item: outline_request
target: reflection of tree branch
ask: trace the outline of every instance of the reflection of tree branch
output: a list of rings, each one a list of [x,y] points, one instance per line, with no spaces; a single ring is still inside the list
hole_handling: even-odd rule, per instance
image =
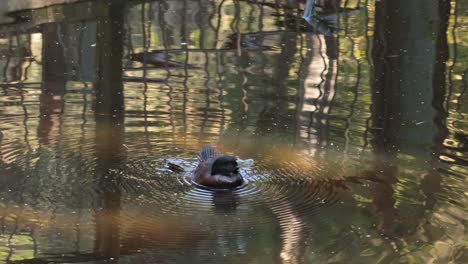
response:
[[[28,79],[28,71],[32,64],[33,60],[34,59],[31,59],[27,61],[27,65],[24,68],[22,74],[22,79],[21,77],[22,82],[26,82]],[[31,40],[31,36],[29,33],[28,38],[28,44],[27,53],[32,54],[31,49],[32,49],[31,46],[32,45]]]
[[[130,13],[127,13],[126,17],[125,15],[125,26],[126,24],[125,31],[127,34],[126,39],[126,43],[122,44],[127,47],[126,52],[126,56],[129,56],[134,53],[134,50],[132,38],[132,29],[131,24],[127,21],[131,20],[129,18]],[[124,67],[125,69],[129,68],[132,62],[131,60],[127,60]]]
[[[147,76],[147,56],[148,49],[151,45],[151,39],[146,35],[151,35],[151,23],[148,23],[148,26],[146,26],[146,17],[145,15],[146,7],[145,3],[142,3],[141,12],[142,26],[143,48],[144,59],[143,60],[143,96],[144,126],[146,143],[146,147],[149,154],[150,140],[149,141],[148,123],[148,84],[146,80]],[[151,3],[148,10],[149,12],[151,9]],[[148,34],[147,32],[148,29]]]
[[[365,55],[369,68],[370,75],[372,76],[372,59],[369,55],[371,54],[371,47],[369,33],[369,13],[367,8],[365,8],[365,34],[366,46]],[[362,152],[364,152],[365,151],[367,147],[369,142],[368,137],[370,130],[372,115],[371,115],[366,119],[365,126],[365,130],[363,134],[363,136],[364,144],[362,148]],[[370,0],[365,0],[364,6],[368,7],[368,1]],[[369,108],[369,112],[371,112],[372,106],[372,102]]]
[[[468,69],[462,73],[463,79],[462,78],[463,84],[463,88],[459,95],[457,99],[457,103],[456,110],[461,114],[460,108],[461,108],[463,96],[465,95],[465,93],[468,89]]]
[[[18,229],[18,220],[19,216],[18,214],[15,216],[14,227],[7,239],[8,253],[6,257],[6,263],[9,263],[13,255],[13,253],[15,249],[14,243],[12,243],[13,236],[17,234],[16,233]],[[21,212],[20,210],[19,215]]]
[[[9,66],[11,54],[12,52],[12,38],[10,35],[8,38],[8,56],[7,54],[5,65],[3,71],[3,82],[7,82],[8,81],[7,76],[7,70]]]
[[[201,132],[204,133],[206,124],[207,123],[209,118],[208,115],[210,108],[211,101],[210,100],[210,88],[209,83],[211,79],[210,73],[209,70],[209,60],[208,53],[204,53],[205,55],[205,65],[204,67],[206,76],[204,84],[205,92],[205,103],[206,101],[205,107],[203,110],[203,118],[201,126]]]
[[[307,40],[310,38],[304,38],[303,34],[300,34],[299,37],[300,45],[299,50],[300,60],[300,64],[298,76],[298,83],[296,103],[296,112],[295,116],[296,132],[295,130],[296,136],[294,140],[294,144],[297,144],[300,138],[302,127],[301,122],[301,115],[303,110],[305,95],[305,82],[307,74],[307,69],[312,59],[312,53],[307,51],[305,56],[303,55],[304,45],[304,40],[306,40],[306,46],[309,42]]]
[[[7,227],[5,224],[8,220],[8,218],[14,218],[13,224],[14,226],[11,231],[12,232],[8,235],[7,242],[8,252],[6,258],[6,263],[9,263],[16,249],[15,243],[12,241],[14,236],[20,234],[17,234],[19,227],[19,220],[23,213],[23,208],[21,205],[13,214],[9,213],[9,204],[6,205],[5,215],[2,215],[2,222],[1,220],[2,227],[2,233],[3,235],[6,231],[6,227]],[[19,196],[18,203],[18,204],[23,205],[24,203],[23,192],[24,184],[19,184],[18,187],[17,194],[15,195]],[[7,219],[5,219],[7,215]]]
[[[323,105],[320,110],[320,114],[322,114],[325,120],[325,124],[321,134],[323,143],[328,145],[329,139],[330,117],[333,107],[334,99],[336,95],[336,90],[338,86],[337,81],[338,75],[339,60],[338,58],[334,58],[328,54],[328,68],[326,77],[326,81],[324,84],[324,88]],[[339,47],[338,37],[335,38],[333,43],[338,47]],[[331,43],[327,44],[331,45]]]
[[[28,156],[27,160],[30,161],[31,157],[32,149],[31,145],[29,141],[29,129],[27,121],[28,121],[29,117],[28,111],[25,102],[25,98],[24,93],[20,93],[21,103],[22,108],[24,117],[23,121],[24,133],[24,139],[28,149]],[[27,69],[28,69],[31,64],[30,62],[28,66],[28,67],[26,67],[24,75],[24,81],[27,81]],[[29,170],[29,167],[31,163],[29,162],[27,164]],[[19,82],[22,83],[24,82]]]
[[[453,57],[451,65],[448,71],[449,73],[448,81],[449,85],[448,84],[448,89],[445,108],[447,112],[449,111],[450,107],[451,99],[453,92],[453,75],[454,69],[457,63],[458,56],[457,39],[456,30],[458,26],[458,3],[459,2],[455,1],[453,3],[454,7],[453,18],[454,20],[452,28],[452,33],[453,45],[452,43],[453,51]],[[445,0],[441,0],[439,1],[443,1]]]
[[[210,87],[209,82],[210,84],[211,78],[209,68],[209,53],[205,52],[202,53],[205,55],[204,69],[206,78],[204,82],[205,94],[206,99],[205,100],[206,104],[204,109],[203,112],[203,118],[201,126],[201,133],[205,133],[205,128],[209,118],[208,114],[210,107],[211,102],[210,97]],[[203,49],[205,48],[205,30],[202,26],[202,25],[199,18],[195,21],[197,22],[197,26],[200,30],[199,43],[200,41],[200,48]],[[202,1],[198,1],[199,9],[198,7],[199,12],[204,9],[202,5]],[[209,26],[211,26],[211,21],[208,22]],[[211,17],[214,15],[212,14],[209,16]]]
[[[79,159],[84,161],[84,154],[83,156],[84,151],[86,131],[87,117],[86,118],[87,112],[87,103],[88,105],[87,93],[89,86],[87,82],[85,82],[80,70],[79,75],[79,79],[82,80],[83,88],[82,98],[83,102],[83,107],[81,115],[82,122],[80,126],[80,132]],[[75,224],[76,234],[76,240],[75,251],[78,252],[80,251],[81,231],[80,225]],[[82,22],[81,26],[82,30],[80,32],[78,43],[78,50],[82,50],[81,46],[83,37],[84,29],[85,22]],[[79,208],[78,212],[78,216],[81,216],[82,210],[81,199],[78,203]],[[85,175],[85,170],[83,166],[79,166],[79,171],[80,175]],[[78,65],[82,65],[81,56],[78,56]]]
[[[237,69],[241,76],[241,81],[240,86],[242,93],[241,102],[243,106],[243,110],[242,115],[243,115],[240,122],[240,128],[238,131],[238,139],[244,128],[245,122],[247,118],[248,106],[246,101],[247,97],[247,89],[246,91],[247,77],[245,71],[242,65],[243,57],[243,53],[241,43],[242,36],[240,28],[240,19],[241,21],[240,12],[241,8],[240,7],[239,1],[234,1],[235,11],[235,15],[233,20],[231,23],[231,28],[236,35],[236,42]],[[247,58],[248,61],[248,55]]]
[[[222,84],[223,77],[225,74],[225,68],[224,66],[225,64],[223,60],[223,53],[216,53],[216,68],[217,78],[216,83],[219,90],[219,102],[221,110],[220,131],[220,135],[222,135],[224,131],[225,121],[226,116],[224,107],[224,103],[223,97],[224,89],[221,84]],[[221,28],[221,11],[224,0],[222,0],[219,5],[218,8],[213,10],[218,10],[218,22],[215,29],[214,47],[217,48],[217,43],[219,35],[219,32]],[[220,68],[224,69],[221,72]]]
[[[316,89],[318,90],[318,95],[314,99],[312,103],[314,107],[313,111],[310,112],[309,123],[307,128],[307,132],[309,141],[311,140],[312,130],[316,118],[316,114],[320,111],[321,107],[319,107],[319,101],[323,96],[324,92],[322,89],[327,79],[329,68],[327,63],[326,58],[322,51],[322,42],[320,36],[316,35],[310,36],[310,41],[315,36],[318,40],[318,53],[322,60],[323,68],[320,74],[320,81],[317,85]],[[313,56],[313,41],[310,42],[310,48],[311,58],[309,67],[312,66],[314,54]],[[317,137],[319,133],[318,133],[321,128],[321,124],[319,121],[316,128],[317,132]],[[321,144],[320,138],[319,141]]]
[[[187,4],[187,0],[183,0],[183,13],[181,26],[182,42],[184,43],[182,46],[182,51],[183,49],[185,55],[184,70],[184,76],[183,85],[184,89],[183,94],[183,121],[184,133],[187,133],[187,106],[188,98],[187,96],[189,92],[188,83],[188,77],[189,79],[188,70],[189,51],[188,48],[188,39],[187,35],[188,33],[186,30],[186,20]]]
[[[214,40],[214,44],[213,46],[216,50],[218,47],[218,43],[217,43],[219,39],[219,32],[221,28],[221,24],[222,12],[221,12],[223,5],[225,1],[226,0],[221,0],[219,4],[217,10],[216,8],[218,14],[217,23]]]
[[[346,142],[345,143],[345,148],[344,152],[347,153],[350,141],[349,135],[351,122],[351,118],[352,118],[354,114],[354,110],[356,103],[358,99],[358,93],[361,77],[361,64],[360,60],[356,57],[354,50],[355,50],[355,42],[353,38],[353,37],[348,35],[348,31],[349,21],[345,21],[345,36],[348,37],[348,38],[351,43],[351,57],[355,60],[357,65],[356,75],[356,81],[354,87],[353,85],[353,90],[354,94],[352,104],[351,102],[350,112],[348,116],[346,118],[345,126],[345,130],[344,134]],[[346,1],[344,6],[346,7],[347,5],[347,1]],[[348,19],[347,15],[346,18]]]
[[[169,115],[169,122],[171,126],[173,135],[175,135],[174,109],[172,104],[173,98],[172,99],[173,93],[173,86],[168,82],[171,77],[171,72],[168,65],[169,54],[168,52],[169,46],[169,42],[167,34],[168,29],[166,23],[164,19],[164,15],[165,11],[163,11],[164,6],[162,1],[158,1],[158,22],[160,26],[161,30],[161,35],[163,50],[166,60],[164,63],[164,67],[166,72],[166,75],[164,79],[168,90],[167,95],[169,99],[167,102],[169,109],[170,114]]]
[[[299,254],[300,242],[302,235],[303,230],[301,217],[297,216],[287,201],[280,201],[278,207],[271,207],[272,212],[275,214],[279,222],[279,225],[281,230],[282,248],[280,254],[280,258],[284,261],[281,263],[298,263]]]

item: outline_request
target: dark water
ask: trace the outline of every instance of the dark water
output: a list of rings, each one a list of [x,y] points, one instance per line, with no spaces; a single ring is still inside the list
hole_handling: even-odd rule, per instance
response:
[[[0,263],[421,263],[467,263],[468,193],[468,110],[466,106],[468,80],[468,0],[409,1],[312,1],[308,3],[289,1],[170,1],[52,1],[4,1],[0,6],[4,14],[0,34]],[[216,192],[195,187],[181,174],[166,170],[165,158],[180,158],[193,166],[198,151],[204,144],[212,144],[226,153],[256,160],[254,166],[243,171],[247,184],[231,192]]]

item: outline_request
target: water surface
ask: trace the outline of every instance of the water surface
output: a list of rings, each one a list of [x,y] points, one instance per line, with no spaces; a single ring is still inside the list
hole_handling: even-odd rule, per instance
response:
[[[112,1],[54,1],[15,4],[10,0],[0,4],[0,94],[0,263],[401,263],[467,263],[468,145],[466,91],[468,84],[468,0],[410,1],[234,1],[220,0]],[[165,165],[165,158],[179,158],[194,166],[199,149],[209,143],[225,153],[255,160],[254,166],[243,171],[247,184],[232,191],[216,191],[195,187],[182,173],[170,172]]]

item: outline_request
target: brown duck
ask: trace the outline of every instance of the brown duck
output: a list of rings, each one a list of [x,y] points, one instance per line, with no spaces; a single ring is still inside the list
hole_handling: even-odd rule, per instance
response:
[[[222,155],[214,148],[210,146],[203,147],[198,156],[199,163],[194,173],[194,181],[199,184],[204,186],[218,188],[233,188],[241,185],[244,181],[239,172],[239,169],[236,157]]]

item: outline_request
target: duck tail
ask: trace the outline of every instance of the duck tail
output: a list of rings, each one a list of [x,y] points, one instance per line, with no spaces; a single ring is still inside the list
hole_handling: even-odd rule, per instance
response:
[[[220,155],[219,153],[214,147],[210,146],[204,146],[201,150],[198,156],[199,163],[207,160],[216,158]]]

